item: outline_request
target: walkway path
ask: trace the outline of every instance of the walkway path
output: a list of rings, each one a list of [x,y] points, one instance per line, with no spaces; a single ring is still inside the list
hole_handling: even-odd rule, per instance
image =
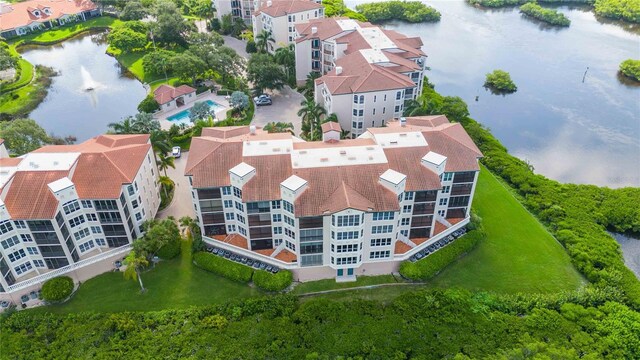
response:
[[[184,216],[194,217],[195,215],[191,199],[191,195],[189,187],[188,179],[184,176],[184,172],[189,154],[189,152],[183,152],[181,157],[174,160],[175,169],[171,168],[167,169],[167,174],[175,183],[175,191],[173,199],[170,205],[163,210],[158,212],[155,218],[167,218],[169,215],[179,219]]]
[[[400,286],[422,286],[426,283],[387,283],[383,284],[370,285],[355,287],[335,289],[320,291],[301,294],[297,295],[299,297],[304,297],[311,296],[320,295],[339,292],[359,290],[365,290],[379,288],[383,287]]]

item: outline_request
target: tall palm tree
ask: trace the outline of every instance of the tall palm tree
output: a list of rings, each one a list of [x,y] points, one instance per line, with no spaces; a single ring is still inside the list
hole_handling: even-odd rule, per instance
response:
[[[152,114],[146,113],[137,113],[136,115],[128,117],[127,119],[130,119],[131,126],[136,133],[144,134],[148,134],[154,131],[160,130],[160,125],[159,121],[153,118]]]
[[[165,176],[168,177],[167,173],[167,169],[170,167],[175,169],[174,158],[175,157],[169,156],[168,156],[164,153],[159,153],[158,158],[157,165],[159,170],[164,172]]]
[[[168,199],[168,196],[167,189],[173,186],[174,186],[174,181],[170,178],[167,176],[160,176],[158,182],[161,186],[162,188],[166,199]]]
[[[181,227],[183,227],[185,235],[191,235],[195,233],[199,233],[201,231],[200,230],[197,218],[195,219],[188,216],[184,216],[179,219],[179,223]]]
[[[131,134],[135,132],[135,130],[132,123],[130,118],[129,117],[124,119],[124,120],[120,122],[116,122],[108,124],[109,129],[110,127],[110,132],[114,133],[115,134]]]
[[[274,57],[275,61],[280,65],[282,65],[289,79],[295,76],[295,49],[293,44],[291,44],[287,47],[278,48],[275,52]]]
[[[124,273],[125,280],[126,279],[138,280],[141,288],[141,292],[144,292],[145,290],[140,274],[141,269],[149,265],[148,260],[144,256],[136,254],[136,253],[133,249],[127,256],[124,260],[124,264],[128,266],[127,267]]]
[[[269,42],[273,42],[275,41],[272,35],[271,31],[264,30],[258,34],[255,38],[256,45],[258,49],[259,52],[266,53],[267,51],[268,44]]]
[[[292,123],[278,122],[271,122],[267,124],[266,124],[263,129],[269,133],[284,133],[288,132],[292,134],[293,134],[294,126]]]
[[[312,72],[307,75],[306,81],[305,79],[305,84],[302,90],[303,95],[308,98],[313,98],[314,93],[315,89],[315,80],[319,78],[322,75],[318,72]]]
[[[297,113],[298,116],[302,117],[302,129],[303,136],[305,136],[307,140],[313,141],[315,137],[317,131],[319,131],[320,126],[320,122],[323,115],[326,115],[326,110],[321,105],[317,104],[311,99],[306,99],[301,102],[302,107]]]

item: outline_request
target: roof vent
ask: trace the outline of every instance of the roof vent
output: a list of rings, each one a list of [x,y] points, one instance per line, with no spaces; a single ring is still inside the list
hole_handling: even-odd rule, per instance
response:
[[[402,133],[398,135],[401,137],[407,137],[407,133]]]
[[[256,126],[252,125],[251,125],[249,129],[250,130],[250,134],[253,135],[257,134],[256,133]]]
[[[273,148],[272,151],[275,152],[280,152],[281,150],[281,148]]]
[[[366,147],[366,150],[371,151],[375,150],[374,147]]]
[[[266,145],[269,143],[265,141],[261,141],[263,142],[259,142],[259,145]]]
[[[302,150],[298,153],[302,155],[307,154],[307,151],[306,150]]]
[[[346,151],[344,150],[340,150],[340,155],[346,155]]]
[[[338,75],[342,74],[343,69],[342,66],[336,66],[335,69],[336,75]]]
[[[356,157],[348,157],[348,160],[353,161],[357,160],[356,159]]]
[[[405,127],[406,125],[406,119],[405,117],[401,117],[400,119],[400,123],[401,127]]]
[[[398,141],[390,141],[390,145],[397,145],[398,143]]]
[[[327,158],[322,158],[321,157],[320,162],[327,162],[330,160]]]
[[[312,26],[314,27],[311,27],[311,33],[313,34],[317,33],[318,29],[316,26]]]

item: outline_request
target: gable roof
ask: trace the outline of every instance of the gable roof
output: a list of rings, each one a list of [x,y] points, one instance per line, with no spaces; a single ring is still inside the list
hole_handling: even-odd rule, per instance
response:
[[[195,89],[187,85],[180,85],[179,87],[175,88],[172,86],[164,84],[154,90],[154,99],[161,105],[169,102],[183,95],[195,92]]]
[[[91,0],[30,0],[32,1],[17,2],[9,4],[3,4],[0,14],[0,31],[5,31],[29,25],[35,23],[42,23],[48,21],[57,19],[65,15],[77,14],[82,12],[97,9],[96,5]],[[41,10],[41,16],[37,17],[32,13],[36,10]],[[43,12],[45,8],[49,8],[50,16]]]
[[[305,11],[314,10],[323,8],[322,5],[310,0],[269,0],[271,1],[261,0],[258,8],[254,13],[255,17],[263,13],[273,17],[278,17]]]

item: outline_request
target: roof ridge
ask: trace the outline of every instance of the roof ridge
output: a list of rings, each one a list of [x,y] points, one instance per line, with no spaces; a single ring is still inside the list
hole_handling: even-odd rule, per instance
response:
[[[129,179],[122,171],[119,167],[119,166],[115,164],[111,158],[107,155],[107,152],[98,153],[105,157],[118,171],[125,179],[129,180]]]
[[[454,137],[451,136],[445,132],[441,130],[437,131],[452,140],[468,149],[477,154],[482,155],[481,151],[477,151],[474,149],[468,146]],[[442,124],[445,125],[450,125],[446,127],[449,128],[457,124],[461,126],[463,126],[461,124],[457,123],[450,123],[448,124]],[[472,138],[471,141],[473,142]],[[475,141],[474,144],[475,146]],[[477,148],[477,144],[476,147]]]
[[[207,158],[217,149],[221,146],[222,146],[222,142],[213,140],[218,138],[208,137],[209,136],[206,137],[197,137],[197,139],[201,139],[212,142],[213,142],[219,145],[218,146],[210,149],[210,151],[205,155],[197,162],[190,167],[189,169],[185,168],[185,174],[191,171],[198,165],[204,161]]]

